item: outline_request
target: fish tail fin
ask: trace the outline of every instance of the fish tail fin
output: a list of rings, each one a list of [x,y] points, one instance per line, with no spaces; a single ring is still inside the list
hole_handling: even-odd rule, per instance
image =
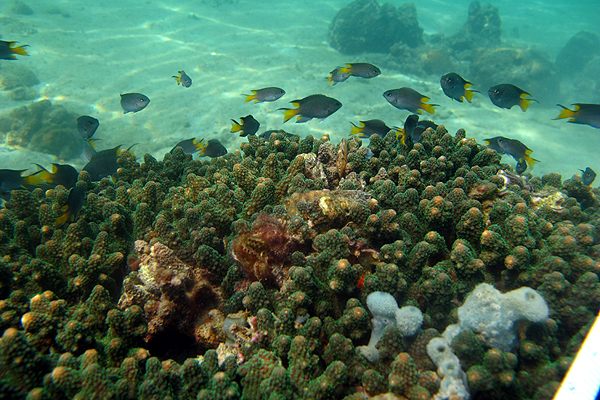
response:
[[[466,90],[465,88],[464,95],[464,96],[468,102],[471,102],[472,98],[473,98],[474,92],[473,90]]]
[[[344,73],[351,73],[351,67],[350,69],[349,64],[345,64],[349,66],[347,67],[343,67],[339,68],[339,72],[343,74]]]
[[[283,110],[284,118],[284,123],[288,121],[299,113],[299,109],[298,108],[294,109],[287,109],[283,108],[279,110]]]
[[[256,98],[256,92],[255,90],[251,90],[251,92],[254,94],[250,95],[243,95],[247,97],[245,97],[245,102],[249,102],[253,100],[255,100],[255,103],[259,101]]]
[[[24,48],[30,46],[28,45],[23,45],[15,47],[12,47],[17,42],[11,42],[10,47],[11,45],[11,48],[10,49],[13,54],[24,55],[22,56],[27,56],[29,55]]]
[[[350,135],[353,135],[358,134],[360,138],[362,135],[363,137],[362,133],[364,130],[364,128],[356,126],[355,124],[351,122],[351,123],[353,126],[351,129]]]
[[[201,140],[197,142],[195,138],[192,143],[194,144],[196,151],[198,151],[202,150],[205,146],[202,139]]]
[[[176,81],[178,85],[181,83],[181,79],[180,76],[172,76]]]
[[[335,85],[336,83],[333,79],[333,77],[327,77],[328,83],[332,83],[330,84]]]
[[[72,215],[67,206],[64,206],[63,209],[64,213],[60,216],[56,218],[55,219],[54,227],[57,227],[65,223],[71,216]]]
[[[530,169],[533,169],[534,164],[537,162],[539,162],[539,160],[533,158],[527,154],[526,153],[523,157],[529,166]]]
[[[238,132],[243,130],[242,124],[241,126],[239,123],[232,119],[232,127],[230,131],[232,133]]]
[[[87,142],[89,143],[93,150],[94,149],[95,151],[95,142],[100,139],[94,140],[89,139]]]
[[[421,107],[422,109],[430,114],[434,114],[435,112],[435,106],[440,106],[436,104],[422,104]]]
[[[576,112],[576,110],[571,110],[568,108],[560,104],[558,104],[556,105],[560,107],[563,109],[559,112],[561,113],[555,118],[553,119],[559,119],[572,118],[575,116]]]
[[[396,140],[399,140],[402,144],[402,145],[406,146],[406,142],[405,144],[406,138],[406,132],[405,130],[401,128],[394,127],[391,129],[395,132]],[[400,140],[399,138],[400,136]]]
[[[22,182],[23,182],[30,185],[41,185],[47,182],[41,178],[40,173],[43,171],[39,171],[37,172],[32,174],[24,177],[22,177]]]
[[[519,105],[524,113],[533,102],[532,99],[522,99],[519,101]]]

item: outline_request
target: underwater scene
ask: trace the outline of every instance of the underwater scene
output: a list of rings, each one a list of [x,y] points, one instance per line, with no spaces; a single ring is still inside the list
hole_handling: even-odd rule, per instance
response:
[[[307,399],[384,400],[549,399],[569,388],[571,400],[595,399],[600,382],[582,376],[579,384],[569,374],[600,309],[600,190],[595,171],[600,171],[600,4],[596,1],[416,1],[382,0],[306,1],[198,0],[168,1],[6,0],[0,6],[0,399],[211,399],[278,400]],[[577,393],[585,383],[593,388],[591,398]]]

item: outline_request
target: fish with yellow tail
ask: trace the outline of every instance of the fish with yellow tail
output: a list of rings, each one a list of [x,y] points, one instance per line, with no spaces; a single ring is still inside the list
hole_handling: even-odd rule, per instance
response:
[[[463,102],[463,98],[470,102],[472,100],[474,92],[481,93],[476,90],[469,90],[468,88],[472,86],[472,83],[466,80],[456,73],[449,73],[443,76],[442,76],[440,80],[441,86],[445,95],[454,100],[461,102]]]
[[[562,119],[569,118],[568,122],[576,124],[585,124],[595,128],[600,128],[600,104],[596,104],[574,103],[574,111],[560,104],[556,105],[562,108],[562,109],[559,115],[555,119]]]
[[[176,81],[179,86],[180,83],[182,87],[189,88],[192,84],[192,79],[184,72],[186,71],[180,70],[182,71],[178,71],[179,76],[172,76]]]
[[[84,203],[85,193],[84,189],[79,186],[74,186],[70,191],[65,205],[61,209],[63,212],[63,214],[56,218],[55,221],[54,226],[57,227],[63,224],[68,221],[74,221],[77,216],[82,208]]]
[[[531,97],[531,94],[512,84],[502,84],[491,87],[488,91],[489,97],[493,104],[500,108],[504,108],[509,109],[516,105],[517,105],[521,108],[523,112],[527,110],[530,105],[534,102],[539,102]]]
[[[303,123],[315,118],[323,120],[334,113],[342,107],[342,103],[335,99],[321,94],[314,94],[301,99],[295,100],[291,102],[295,109],[282,108],[278,110],[284,110],[284,123],[296,116],[297,116],[296,123]]]
[[[15,60],[17,59],[16,55],[28,56],[29,55],[24,48],[30,45],[23,45],[15,47],[16,41],[0,41],[0,59],[9,60]]]
[[[255,101],[253,103],[268,102],[272,102],[277,100],[285,95],[285,91],[278,87],[268,87],[260,89],[251,90],[252,94],[248,95],[249,94],[244,94],[245,98],[245,102]]]
[[[393,106],[399,109],[407,110],[413,113],[421,114],[421,109],[431,114],[435,113],[435,107],[440,105],[438,104],[427,104],[426,102],[430,100],[430,98],[421,94],[412,88],[404,87],[397,89],[389,90],[383,93],[383,97]]]

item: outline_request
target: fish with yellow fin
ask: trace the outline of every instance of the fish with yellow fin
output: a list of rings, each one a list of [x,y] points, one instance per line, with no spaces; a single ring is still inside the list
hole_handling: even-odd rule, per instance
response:
[[[180,83],[182,87],[189,88],[192,84],[192,79],[184,72],[186,71],[180,70],[182,71],[178,71],[179,76],[172,76],[176,81],[179,86]]]
[[[431,114],[435,113],[434,107],[440,104],[427,104],[426,102],[430,100],[430,98],[421,94],[412,88],[404,87],[397,89],[389,90],[383,93],[383,97],[393,106],[399,109],[407,110],[413,113],[421,114],[421,109]]]
[[[501,154],[507,154],[511,156],[519,163],[523,164],[523,160],[528,164],[530,169],[532,169],[535,163],[540,161],[531,157],[530,155],[533,151],[521,142],[519,140],[507,138],[500,136],[483,140],[488,146],[490,148]]]
[[[303,123],[315,118],[323,120],[334,113],[342,107],[342,103],[335,99],[321,94],[313,94],[302,99],[294,100],[291,102],[293,106],[298,107],[294,109],[282,108],[277,110],[284,110],[284,123],[296,116],[297,116],[296,123]]]
[[[0,169],[0,195],[9,194],[11,190],[16,190],[29,188],[32,186],[37,186],[39,181],[35,174],[26,176],[21,175],[27,170]]]
[[[201,139],[200,142],[202,144],[202,148],[199,154],[199,157],[207,156],[213,158],[219,157],[224,155],[228,152],[226,148],[222,145],[218,139],[211,139],[206,143],[204,143],[204,139]]]
[[[501,84],[491,87],[488,91],[489,97],[493,104],[500,108],[504,108],[509,109],[516,105],[518,105],[524,112],[534,101],[540,103],[531,97],[531,94],[512,84]]]
[[[468,81],[463,78],[458,74],[453,72],[442,76],[440,80],[441,86],[445,95],[454,100],[462,102],[464,97],[470,103],[473,97],[473,93],[475,92],[479,93],[479,91],[473,90],[468,90],[467,88],[471,87],[472,83]]]
[[[255,135],[259,128],[260,124],[252,115],[248,115],[240,118],[241,124],[232,119],[232,127],[230,131],[231,133],[240,132],[240,137],[245,137],[249,135]]]
[[[275,101],[282,97],[285,93],[285,91],[278,87],[267,87],[261,89],[251,90],[252,94],[250,95],[244,94],[245,98],[245,102],[249,102],[254,100],[254,103],[265,102],[270,102]]]
[[[82,208],[84,203],[85,193],[84,189],[79,186],[74,186],[70,191],[65,205],[61,209],[63,212],[63,214],[56,218],[55,221],[54,226],[57,227],[63,224],[69,220],[74,221],[77,216]]]
[[[16,41],[4,41],[0,40],[0,59],[9,60],[15,60],[17,59],[16,55],[20,55],[27,56],[29,55],[24,48],[30,45],[23,45],[15,47]]]
[[[123,145],[119,145],[111,149],[104,150],[94,153],[89,162],[84,166],[83,170],[89,173],[92,181],[98,181],[105,177],[115,176],[119,165],[117,161],[121,153],[120,147]],[[135,144],[127,149],[128,153]]]
[[[350,72],[346,72],[344,73],[340,72],[341,68],[344,68],[342,67],[338,67],[336,68],[330,72],[330,77],[327,78],[329,83],[333,84],[331,85],[335,85],[338,83],[344,82],[346,80],[350,77]]]
[[[394,130],[386,125],[382,120],[376,119],[371,119],[373,120],[361,121],[359,122],[360,126],[356,126],[355,124],[351,122],[353,126],[350,133],[352,135],[357,135],[360,137],[364,137],[369,138],[373,135],[377,135],[381,137],[385,137],[389,131]]]
[[[346,67],[339,68],[339,73],[344,74],[348,73],[352,76],[368,79],[381,75],[381,70],[373,64],[367,63],[345,63]]]
[[[194,138],[190,138],[179,142],[171,149],[169,153],[173,154],[177,147],[181,147],[184,153],[189,154],[193,154],[203,149],[204,145],[202,141],[198,141]]]
[[[556,105],[562,108],[562,109],[559,115],[555,119],[562,119],[569,118],[568,122],[578,124],[586,124],[595,128],[600,128],[600,104],[596,104],[574,103],[574,110],[571,110],[560,104]]]
[[[33,174],[26,177],[29,183],[37,185],[47,185],[55,187],[56,186],[61,185],[68,189],[74,187],[77,182],[79,174],[77,170],[73,166],[66,164],[60,164],[52,163],[52,172],[46,170],[43,166],[36,164],[40,169]]]

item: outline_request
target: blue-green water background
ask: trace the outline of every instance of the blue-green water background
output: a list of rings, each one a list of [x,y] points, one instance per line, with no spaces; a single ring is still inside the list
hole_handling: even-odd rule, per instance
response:
[[[138,156],[148,152],[159,158],[177,142],[191,137],[221,140],[231,152],[237,149],[244,139],[230,132],[230,119],[252,114],[261,122],[261,132],[267,129],[283,129],[301,135],[329,133],[334,140],[348,136],[351,121],[379,118],[391,125],[401,125],[408,113],[391,107],[380,94],[385,90],[409,86],[431,97],[432,101],[441,105],[433,118],[453,132],[462,127],[477,140],[500,135],[519,139],[534,150],[533,156],[541,161],[532,172],[536,175],[557,171],[567,178],[588,166],[600,171],[597,154],[600,147],[600,130],[553,120],[558,113],[557,103],[600,103],[599,88],[563,79],[560,91],[554,98],[541,99],[524,113],[517,108],[503,110],[491,105],[483,87],[471,104],[453,102],[444,96],[439,86],[439,77],[414,77],[397,70],[383,69],[382,75],[372,80],[351,79],[332,88],[325,79],[333,68],[347,62],[371,61],[368,55],[344,56],[329,46],[327,33],[332,18],[351,1],[177,1],[103,1],[46,1],[24,2],[35,12],[31,15],[14,14],[12,1],[0,3],[2,39],[28,43],[30,55],[13,62],[32,70],[41,82],[36,88],[40,95],[78,115],[89,114],[100,120],[98,149],[139,143],[135,149]],[[502,20],[503,40],[507,46],[533,47],[545,52],[551,61],[572,36],[583,29],[600,35],[600,3],[596,0],[577,1],[496,1]],[[455,35],[466,20],[469,1],[416,1],[419,23],[427,34]],[[283,123],[283,117],[277,108],[290,106],[288,102],[315,93],[322,93],[336,98],[344,104],[341,110],[321,123],[314,121],[304,124]],[[0,144],[0,168],[32,168],[31,163],[69,162],[82,168],[84,161],[79,157],[64,160],[42,153]],[[281,86],[288,93],[276,103],[244,103],[241,94],[264,86]],[[142,92],[151,98],[151,104],[140,113],[123,115],[119,102],[119,93]],[[16,107],[27,105],[32,101],[15,101],[0,91],[0,114],[5,115]],[[189,90],[176,85],[172,77],[182,68],[193,78],[194,84]],[[74,120],[72,140],[78,140]],[[7,61],[0,61],[0,77]],[[390,1],[396,6],[406,2]],[[515,163],[505,155],[504,161]]]

